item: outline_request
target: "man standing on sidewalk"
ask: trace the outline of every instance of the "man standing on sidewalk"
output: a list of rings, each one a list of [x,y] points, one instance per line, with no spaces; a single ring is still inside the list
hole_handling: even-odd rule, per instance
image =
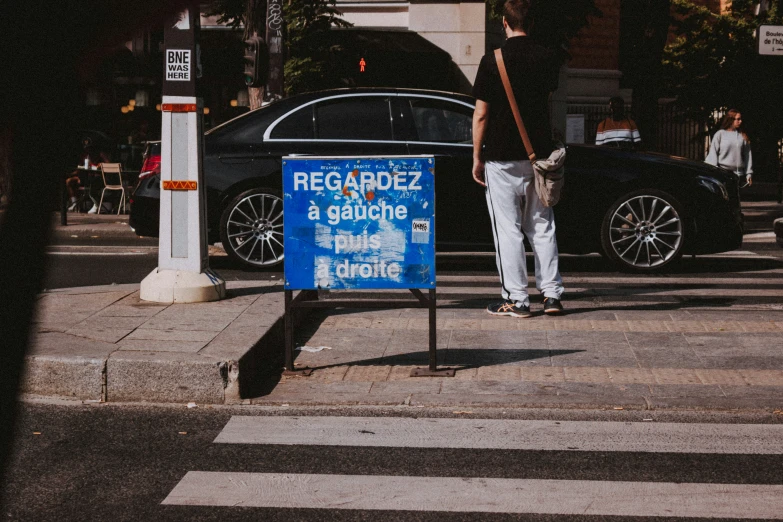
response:
[[[488,305],[489,314],[519,317],[531,317],[530,303],[527,291],[527,271],[523,239],[526,234],[534,250],[536,286],[544,297],[544,312],[548,314],[562,314],[561,296],[563,288],[558,266],[558,255],[553,209],[542,205],[535,191],[534,172],[517,128],[499,73],[494,53],[489,53],[481,59],[473,90],[476,106],[473,118],[473,179],[486,188],[486,197],[493,228],[497,264],[501,281],[503,302]],[[559,59],[557,53],[533,42],[526,34],[530,27],[528,13],[533,0],[507,0],[504,5],[503,25],[507,38],[502,53],[520,112],[534,150],[539,157],[546,158],[553,149],[548,107],[549,94],[558,87]]]

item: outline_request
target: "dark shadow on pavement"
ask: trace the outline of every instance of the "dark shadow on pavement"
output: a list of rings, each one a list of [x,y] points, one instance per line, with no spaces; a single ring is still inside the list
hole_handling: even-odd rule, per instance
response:
[[[236,297],[250,295],[257,295],[280,292],[284,292],[282,286],[275,286],[271,287],[267,286],[255,286],[251,287],[239,288],[226,289],[226,298]]]
[[[585,350],[548,350],[508,348],[504,349],[474,349],[452,348],[438,350],[437,356],[438,366],[446,366],[461,371],[487,366],[520,363],[581,352]],[[306,366],[314,372],[340,366],[427,366],[429,362],[429,353],[425,351],[417,351],[409,353],[326,365]],[[242,398],[257,398],[270,395],[282,379],[282,367],[278,365],[279,370],[275,371],[273,366],[269,366],[267,371],[263,372],[263,376],[252,387],[243,389]],[[297,369],[305,369],[304,365]],[[301,352],[295,352],[295,357]]]

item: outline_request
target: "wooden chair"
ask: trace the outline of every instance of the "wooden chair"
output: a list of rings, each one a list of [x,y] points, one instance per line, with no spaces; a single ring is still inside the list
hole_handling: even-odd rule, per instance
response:
[[[120,163],[101,163],[100,167],[104,185],[98,207],[97,213],[100,214],[104,197],[105,191],[121,191],[121,197],[118,206],[118,216],[121,212],[125,212],[127,195],[125,185],[123,181],[122,167]]]

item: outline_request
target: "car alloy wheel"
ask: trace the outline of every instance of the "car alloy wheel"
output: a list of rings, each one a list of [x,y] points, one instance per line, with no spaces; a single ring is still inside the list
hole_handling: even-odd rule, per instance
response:
[[[681,256],[685,236],[682,218],[681,206],[674,197],[664,192],[652,189],[646,189],[623,196],[608,211],[604,219],[601,232],[601,241],[605,254],[624,268],[639,271],[653,271],[659,269],[677,259]]]
[[[271,267],[279,264],[284,260],[283,229],[283,201],[278,192],[267,189],[252,189],[235,197],[226,208],[222,216],[220,230],[223,246],[229,256],[243,264],[253,267]]]

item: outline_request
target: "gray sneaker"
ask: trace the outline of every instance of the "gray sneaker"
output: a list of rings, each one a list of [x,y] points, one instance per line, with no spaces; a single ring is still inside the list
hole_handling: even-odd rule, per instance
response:
[[[543,302],[544,308],[544,313],[551,315],[555,315],[563,313],[563,307],[559,299],[546,297]]]
[[[517,307],[514,301],[506,300],[505,301],[488,305],[487,312],[492,315],[509,316],[523,318],[527,318],[532,316],[529,306]]]

